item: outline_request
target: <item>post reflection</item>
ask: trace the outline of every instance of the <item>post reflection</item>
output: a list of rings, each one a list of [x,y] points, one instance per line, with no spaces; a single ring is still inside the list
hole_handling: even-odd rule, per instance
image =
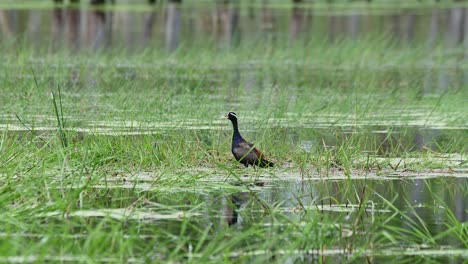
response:
[[[166,48],[175,48],[183,39],[183,28],[192,27],[195,22],[200,33],[214,36],[214,40],[229,46],[239,44],[241,40],[240,35],[246,33],[287,31],[291,40],[302,38],[307,34],[318,31],[328,36],[329,40],[352,38],[371,33],[378,33],[382,31],[392,33],[396,39],[408,42],[416,41],[416,32],[420,32],[421,36],[426,37],[427,47],[433,47],[437,42],[439,35],[443,35],[443,41],[447,47],[453,47],[466,42],[466,7],[453,7],[447,10],[435,8],[422,14],[416,10],[410,9],[390,14],[374,14],[361,10],[352,10],[342,15],[331,6],[326,10],[325,15],[315,17],[316,23],[311,19],[313,9],[304,5],[295,4],[289,9],[274,9],[264,0],[259,8],[249,6],[248,13],[242,14],[239,1],[228,1],[216,2],[214,7],[190,9],[181,9],[183,3],[171,1],[160,6],[148,6],[153,10],[149,10],[142,16],[132,11],[118,11],[72,6],[56,5],[51,11],[31,10],[0,10],[0,22],[2,34],[18,34],[28,31],[23,29],[14,30],[18,26],[30,28],[42,26],[50,20],[48,12],[52,12],[51,30],[43,29],[41,33],[55,32],[67,25],[65,29],[71,29],[75,31],[87,25],[100,34],[100,30],[95,30],[105,25],[109,31],[132,31],[139,32],[146,38],[157,38],[150,34],[150,27],[156,27],[166,35]],[[114,26],[122,21],[112,21],[113,13],[124,16],[135,13],[135,17],[140,18],[128,22],[132,24],[124,27]],[[165,24],[155,23],[157,10],[163,9],[165,13]],[[207,18],[211,13],[213,23],[206,23]],[[420,23],[426,16],[430,23]],[[107,1],[93,1],[94,4],[103,4]],[[217,32],[221,33],[221,39],[217,37]],[[28,34],[32,34],[35,30],[29,30]],[[84,37],[73,33],[72,36]],[[82,41],[80,45],[83,46],[87,43]],[[109,38],[112,33],[107,33]]]
[[[54,46],[51,48],[54,50],[59,48],[62,46],[62,42],[65,29],[64,28],[64,23],[65,19],[64,18],[63,9],[59,7],[54,7],[53,12],[52,10],[53,15],[52,26],[51,24],[52,30],[53,40]]]
[[[301,34],[302,33],[305,20],[305,14],[306,10],[297,5],[294,5],[292,9],[289,33],[290,42],[293,42],[298,39]]]
[[[154,11],[145,12],[147,13],[144,15],[143,35],[143,44],[148,44],[150,43],[153,36],[154,27],[156,22],[157,17],[157,13],[156,10],[152,10]]]
[[[274,33],[276,29],[277,31],[277,21],[272,8],[266,4],[266,1],[265,1],[259,11],[260,13],[261,20],[260,21],[260,28],[265,40],[270,42],[275,40],[276,35]]]
[[[81,14],[81,13],[78,9],[70,8],[65,10],[65,15],[67,19],[67,31],[66,31],[68,36],[67,39],[69,48],[75,51],[79,49],[81,40],[80,36]]]
[[[90,25],[89,23],[89,28],[90,38],[92,41],[92,46],[94,50],[108,47],[111,43],[112,22],[111,20],[112,16],[105,11],[96,9],[96,10],[91,11],[89,19]]]
[[[166,40],[166,49],[171,51],[176,49],[179,45],[179,41],[181,32],[181,18],[180,3],[173,2],[169,2],[166,11],[166,17],[167,15],[165,32]]]

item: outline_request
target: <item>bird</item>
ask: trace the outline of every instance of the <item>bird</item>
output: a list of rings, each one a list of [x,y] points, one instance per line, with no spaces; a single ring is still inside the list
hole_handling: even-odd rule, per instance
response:
[[[232,122],[233,128],[232,146],[231,149],[232,153],[237,161],[238,161],[246,167],[249,165],[258,166],[262,168],[269,167],[273,167],[275,164],[267,159],[263,153],[254,146],[254,144],[247,142],[241,135],[238,128],[237,115],[233,112],[229,112],[225,117]]]

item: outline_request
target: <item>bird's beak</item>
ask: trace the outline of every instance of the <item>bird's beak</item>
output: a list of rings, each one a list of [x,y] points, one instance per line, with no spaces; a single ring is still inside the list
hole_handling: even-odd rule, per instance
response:
[[[229,118],[228,115],[223,116],[226,118],[224,119],[228,119]]]

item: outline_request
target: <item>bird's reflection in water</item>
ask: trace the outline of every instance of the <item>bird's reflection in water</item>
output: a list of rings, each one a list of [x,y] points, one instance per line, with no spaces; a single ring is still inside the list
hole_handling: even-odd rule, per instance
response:
[[[226,197],[227,201],[227,204],[225,208],[225,214],[224,214],[226,222],[229,226],[231,226],[242,222],[242,218],[239,216],[238,211],[244,204],[248,203],[252,196],[251,192],[237,192],[239,193],[232,194]],[[257,186],[263,187],[265,183],[263,182],[255,182],[254,185]]]

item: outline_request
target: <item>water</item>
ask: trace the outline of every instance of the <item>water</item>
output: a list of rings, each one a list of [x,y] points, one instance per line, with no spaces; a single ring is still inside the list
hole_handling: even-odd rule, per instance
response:
[[[97,197],[84,194],[80,201],[80,209],[64,216],[70,219],[88,219],[87,222],[93,223],[106,216],[120,221],[140,223],[139,237],[150,240],[159,238],[153,233],[155,228],[164,228],[170,232],[177,233],[181,227],[180,219],[187,219],[189,223],[197,228],[213,225],[218,232],[240,232],[248,230],[280,230],[293,223],[306,226],[310,218],[320,222],[321,227],[332,235],[341,237],[337,246],[324,248],[303,248],[295,252],[279,249],[275,254],[288,254],[293,259],[321,258],[325,256],[331,261],[343,261],[349,258],[355,253],[353,248],[373,237],[373,232],[382,232],[387,225],[400,227],[404,231],[413,232],[415,227],[424,232],[419,222],[422,218],[429,234],[438,234],[444,231],[443,223],[452,222],[450,212],[460,222],[466,222],[468,215],[466,208],[466,193],[468,182],[465,170],[463,178],[452,178],[439,173],[438,178],[428,179],[420,179],[424,173],[410,177],[383,180],[382,178],[369,175],[366,180],[331,180],[327,178],[310,178],[290,180],[283,180],[280,174],[275,181],[268,177],[249,184],[250,191],[227,191],[214,185],[201,188],[184,187],[180,188],[160,189],[151,184],[154,179],[151,172],[135,175],[120,174],[109,178],[118,182],[124,181],[123,185],[110,183],[92,188],[102,188]],[[454,256],[466,255],[466,251],[459,251],[464,246],[459,239],[450,235],[442,240],[443,249],[431,246],[423,237],[409,235],[396,246],[381,248],[377,244],[375,249],[366,253],[377,261],[394,259],[398,255],[401,261],[419,256],[436,257],[449,261]],[[235,251],[230,253],[232,258],[248,255],[263,257],[271,252],[259,250],[257,251]],[[263,204],[275,205],[271,218],[266,216]],[[45,217],[52,219],[60,216],[63,212],[49,212]],[[211,176],[202,178],[208,182],[220,182]],[[241,179],[248,180],[252,171],[248,171]],[[233,185],[242,188],[243,184],[230,180]],[[73,239],[83,239],[87,237],[73,235]],[[347,243],[347,249],[339,247],[343,243]],[[400,255],[403,248],[406,257]],[[140,201],[135,209],[135,200]],[[71,239],[65,235],[62,239]],[[451,192],[444,191],[447,187]],[[276,218],[281,216],[289,219]],[[392,233],[390,227],[387,232]]]
[[[6,9],[0,10],[2,25],[0,33],[4,43],[20,37],[28,41],[24,44],[40,48],[46,47],[50,52],[63,46],[73,50],[102,49],[113,47],[124,47],[131,50],[140,50],[144,48],[162,48],[173,50],[183,43],[193,43],[206,38],[212,40],[214,45],[224,48],[229,48],[254,39],[264,42],[281,41],[286,38],[291,42],[317,42],[326,41],[332,43],[337,40],[345,38],[356,38],[384,34],[402,43],[422,43],[430,47],[442,42],[448,48],[464,42],[464,34],[467,30],[462,18],[466,15],[466,8],[462,7],[426,6],[422,8],[394,7],[360,8],[348,9],[338,5],[320,6],[316,8],[312,5],[301,7],[284,8],[270,4],[266,1],[246,6],[233,3],[218,3],[210,5],[180,5],[171,3],[154,6],[144,6],[135,4],[136,8],[119,9],[115,11],[111,9],[104,10],[100,9],[70,8],[59,6],[49,9]]]

